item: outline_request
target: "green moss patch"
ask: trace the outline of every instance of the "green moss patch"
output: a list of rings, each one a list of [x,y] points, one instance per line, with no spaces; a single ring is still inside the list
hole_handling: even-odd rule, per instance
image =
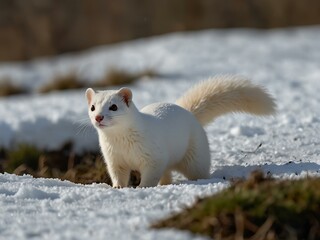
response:
[[[190,231],[194,233],[208,236],[215,239],[314,239],[320,239],[320,178],[310,178],[298,180],[286,180],[280,181],[269,178],[265,178],[261,172],[254,172],[248,180],[234,183],[231,187],[213,196],[198,200],[193,206],[174,216],[153,225],[156,228],[173,228]]]

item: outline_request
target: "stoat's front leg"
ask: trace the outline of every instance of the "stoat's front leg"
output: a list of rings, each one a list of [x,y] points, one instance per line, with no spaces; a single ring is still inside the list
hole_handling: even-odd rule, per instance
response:
[[[108,159],[107,162],[107,169],[109,174],[112,181],[112,186],[115,188],[120,188],[127,187],[129,182],[130,174],[130,169],[125,167],[118,164],[117,165],[117,160],[113,159]]]

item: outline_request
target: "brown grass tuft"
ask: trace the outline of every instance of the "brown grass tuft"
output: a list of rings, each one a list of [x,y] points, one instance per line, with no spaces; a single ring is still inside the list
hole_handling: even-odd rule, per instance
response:
[[[96,82],[94,87],[105,87],[118,85],[122,85],[131,84],[141,78],[146,77],[152,78],[159,75],[153,70],[151,69],[146,69],[142,71],[134,73],[131,73],[126,71],[113,68],[105,75],[105,77],[104,78],[97,82]]]
[[[24,89],[23,89],[20,87],[13,84],[12,84],[10,79],[3,79],[1,80],[0,81],[0,96],[7,96],[21,94],[27,93],[28,92]]]
[[[29,174],[35,177],[54,178],[58,178],[64,180],[68,180],[72,182],[85,184],[98,183],[104,183],[112,185],[112,183],[108,173],[107,174],[106,166],[100,153],[99,152],[95,152],[79,154],[75,154],[72,149],[74,147],[70,141],[56,151],[41,151],[33,146],[23,144],[12,150],[0,149],[0,173],[4,172],[13,173],[18,175]],[[137,171],[132,171],[129,185],[134,187],[139,185],[140,181],[140,175]]]
[[[45,93],[49,92],[54,91],[73,89],[84,88],[85,86],[85,84],[80,81],[77,76],[75,72],[71,72],[71,73],[65,75],[57,76],[54,80],[50,82],[46,85],[42,86],[39,90],[40,93]]]

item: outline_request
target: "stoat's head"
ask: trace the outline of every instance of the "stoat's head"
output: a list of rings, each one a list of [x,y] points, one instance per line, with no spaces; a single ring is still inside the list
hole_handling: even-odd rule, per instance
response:
[[[132,101],[132,93],[130,89],[126,88],[122,88],[117,91],[112,90],[95,92],[92,88],[88,88],[85,94],[87,99],[88,105],[88,111],[91,122],[98,130],[103,130],[114,129],[119,127],[121,128],[125,127],[129,120],[128,118],[131,110],[134,107]]]

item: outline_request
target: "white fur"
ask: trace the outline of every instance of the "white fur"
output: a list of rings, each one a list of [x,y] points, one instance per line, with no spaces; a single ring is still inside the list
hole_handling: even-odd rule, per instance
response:
[[[275,113],[276,105],[273,98],[268,94],[264,88],[250,82],[249,80],[241,78],[237,76],[228,75],[226,76],[218,76],[199,83],[192,88],[180,98],[176,102],[176,104],[186,109],[194,114],[198,120],[203,126],[209,123],[214,119],[220,116],[228,113],[243,112],[258,115],[267,115]]]
[[[198,85],[177,101],[178,105],[166,103],[155,103],[147,106],[140,111],[136,107],[132,101],[132,92],[127,88],[123,88],[118,91],[103,91],[95,93],[91,88],[87,89],[86,94],[89,107],[89,114],[92,124],[96,127],[99,137],[100,146],[114,187],[127,187],[129,180],[130,172],[134,170],[139,171],[141,175],[140,187],[156,186],[158,184],[171,184],[171,171],[175,170],[183,174],[190,180],[209,178],[210,164],[210,152],[206,134],[200,123],[204,124],[216,117],[227,112],[244,111],[254,114],[268,114],[273,112],[275,105],[271,97],[260,88],[247,81],[236,79],[220,79],[211,79]],[[97,115],[104,116],[103,120],[99,122],[95,120]],[[114,103],[117,107],[117,111],[113,111],[109,109]]]

